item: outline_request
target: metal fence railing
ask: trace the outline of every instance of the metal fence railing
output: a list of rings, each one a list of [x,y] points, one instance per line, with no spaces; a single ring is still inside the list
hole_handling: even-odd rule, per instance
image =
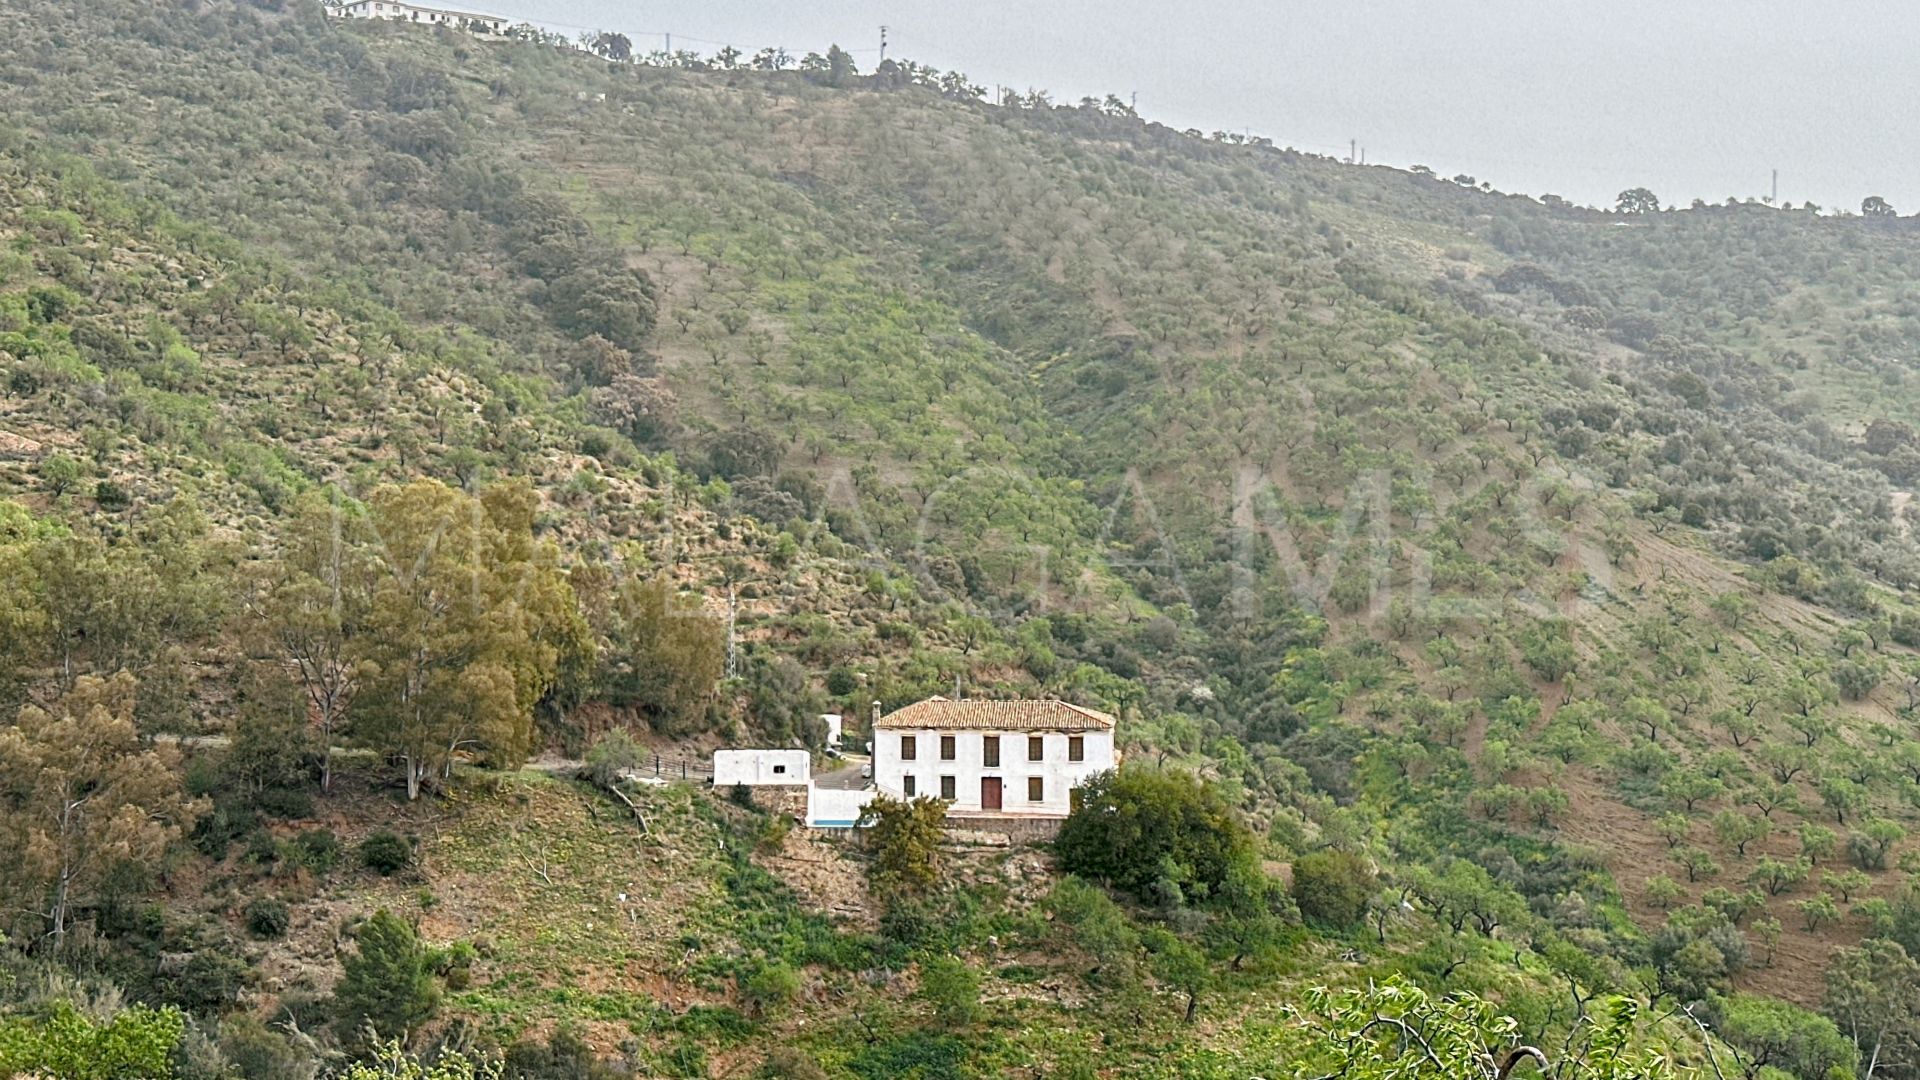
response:
[[[642,759],[631,771],[631,776],[676,779],[684,781],[711,780],[714,771],[711,762],[668,757],[655,754]]]

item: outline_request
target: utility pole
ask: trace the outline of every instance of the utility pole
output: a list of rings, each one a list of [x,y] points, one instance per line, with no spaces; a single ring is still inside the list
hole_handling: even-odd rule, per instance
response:
[[[1769,202],[1778,204],[1778,172],[1777,168],[1772,170],[1771,196]]]
[[[1348,164],[1354,164],[1358,162],[1357,138],[1350,141],[1350,154],[1348,160]]]
[[[888,25],[880,25],[880,47],[879,62],[884,64],[886,60],[887,41],[889,29]]]

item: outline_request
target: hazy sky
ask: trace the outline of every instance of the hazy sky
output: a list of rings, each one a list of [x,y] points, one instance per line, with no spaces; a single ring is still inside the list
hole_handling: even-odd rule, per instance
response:
[[[616,28],[649,50],[670,30],[676,49],[781,44],[798,54],[840,42],[869,70],[877,60],[878,26],[890,25],[890,55],[967,72],[976,83],[1047,88],[1058,99],[1136,91],[1142,115],[1182,128],[1245,130],[1306,150],[1345,155],[1350,138],[1359,140],[1370,162],[1429,165],[1445,175],[1467,172],[1504,189],[1608,204],[1623,187],[1645,184],[1667,202],[1765,195],[1776,167],[1782,199],[1856,208],[1864,195],[1882,194],[1904,213],[1920,212],[1920,131],[1913,125],[1920,83],[1920,2],[1850,0],[1209,0],[1175,4],[1145,0],[758,0],[483,0],[489,10],[565,30]]]

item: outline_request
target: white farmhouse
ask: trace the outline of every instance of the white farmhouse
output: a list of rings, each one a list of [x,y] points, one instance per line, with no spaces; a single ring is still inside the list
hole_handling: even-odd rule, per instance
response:
[[[1116,767],[1114,716],[1057,700],[957,700],[935,696],[876,719],[873,734],[873,782],[880,792],[896,797],[934,796],[950,801],[952,813],[1036,817],[1065,817],[1072,809],[1072,791],[1093,774]]]
[[[330,5],[329,10],[335,17],[352,18],[376,18],[405,21],[425,25],[442,25],[481,33],[502,34],[511,23],[506,17],[394,0],[348,0]]]

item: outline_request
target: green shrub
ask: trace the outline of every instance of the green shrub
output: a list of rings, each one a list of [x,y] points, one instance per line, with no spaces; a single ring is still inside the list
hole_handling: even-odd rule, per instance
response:
[[[1045,902],[1059,924],[1071,930],[1074,941],[1090,955],[1096,966],[1089,979],[1107,987],[1126,987],[1138,982],[1141,936],[1125,913],[1105,891],[1079,878],[1070,876],[1056,883]]]
[[[1712,1010],[1719,1014],[1718,1032],[1730,1043],[1745,1050],[1750,1059],[1773,1062],[1793,1076],[1828,1077],[1849,1074],[1856,1055],[1853,1045],[1831,1020],[1788,1003],[1747,994],[1736,994],[1713,1001]]]
[[[752,1074],[753,1080],[828,1080],[828,1074],[820,1064],[802,1051],[781,1046],[771,1051],[758,1069]]]
[[[776,1010],[797,998],[801,989],[801,978],[794,969],[782,962],[764,963],[742,979],[740,989],[742,997],[755,1012],[762,1014]]]
[[[267,817],[283,820],[307,819],[313,816],[313,797],[308,791],[286,788],[271,788],[261,792],[254,803]]]
[[[793,819],[785,814],[774,813],[761,816],[754,832],[754,849],[764,854],[774,854],[782,850],[793,825]]]
[[[1055,845],[1063,870],[1169,906],[1212,893],[1224,881],[1235,862],[1246,857],[1252,848],[1251,836],[1216,789],[1188,773],[1131,767],[1094,776],[1080,791],[1080,801],[1060,831]]]
[[[245,855],[246,860],[257,866],[264,868],[271,866],[281,858],[280,846],[271,833],[262,827],[248,834]]]
[[[191,951],[184,963],[153,976],[151,990],[156,999],[198,1017],[208,1017],[228,1012],[244,991],[254,972],[254,966],[237,943],[223,935],[201,934],[191,938],[177,939],[170,951]]]
[[[851,668],[844,666],[837,666],[828,673],[826,680],[826,688],[829,694],[839,697],[845,697],[856,692],[859,686],[857,675]]]
[[[244,918],[248,931],[257,937],[270,939],[282,937],[290,927],[290,913],[288,905],[283,901],[273,898],[261,897],[253,900],[245,907]]]
[[[719,1006],[692,1005],[675,1021],[674,1028],[681,1033],[697,1039],[714,1039],[737,1043],[751,1036],[759,1028],[755,1022],[731,1007]]]
[[[951,1029],[966,1027],[975,1020],[979,1011],[980,976],[960,958],[944,954],[927,958],[922,964],[919,996],[929,1004],[937,1021],[944,1027]]]
[[[469,941],[457,941],[433,955],[433,971],[443,979],[449,989],[457,991],[467,989],[472,983],[472,966],[479,956],[476,947]]]
[[[42,460],[37,469],[37,473],[45,488],[51,495],[58,497],[79,482],[85,470],[77,460],[65,454],[55,453]]]
[[[871,1044],[860,1050],[847,1064],[852,1072],[863,1080],[897,1080],[904,1077],[912,1077],[918,1080],[965,1080],[976,1075],[971,1067],[975,1054],[966,1041],[954,1035],[917,1031],[889,1041]]]
[[[391,876],[410,865],[413,857],[412,848],[406,839],[391,831],[382,830],[367,837],[359,846],[361,864],[383,876]]]
[[[1357,925],[1363,917],[1374,887],[1374,875],[1364,860],[1348,852],[1325,850],[1301,856],[1293,865],[1291,893],[1304,919],[1322,927],[1344,929]]]
[[[513,1080],[612,1080],[627,1075],[598,1060],[591,1047],[576,1032],[563,1028],[555,1032],[544,1045],[526,1040],[514,1044],[505,1055],[505,1075]]]
[[[107,511],[116,511],[124,509],[131,503],[131,495],[124,486],[107,479],[101,479],[95,484],[94,497],[100,509]]]
[[[288,1078],[292,1080],[312,1080],[318,1066],[296,1046],[288,1036],[269,1027],[259,1019],[243,1012],[223,1019],[219,1026],[218,1049],[229,1070],[221,1076]]]
[[[611,785],[625,772],[638,766],[643,756],[641,749],[626,729],[615,728],[602,735],[589,750],[585,758],[588,774],[592,782],[603,787]]]
[[[869,885],[875,894],[891,901],[921,895],[931,890],[938,881],[937,862],[947,804],[928,795],[909,800],[893,799],[883,795],[874,799],[863,812],[863,824],[868,824],[863,839],[872,855],[867,869]]]
[[[379,1038],[403,1038],[438,1009],[439,992],[432,979],[431,966],[433,959],[411,925],[382,908],[355,932],[356,954],[345,959],[343,976],[335,991],[336,1020],[342,1040],[359,1041],[369,1029]]]
[[[305,868],[317,875],[324,875],[332,870],[338,863],[342,846],[338,838],[330,829],[318,828],[304,831],[287,843],[286,857],[288,861]]]
[[[194,848],[211,860],[223,859],[233,843],[260,828],[261,820],[258,813],[250,807],[232,804],[225,800],[216,800],[212,811],[198,821],[190,838]]]

